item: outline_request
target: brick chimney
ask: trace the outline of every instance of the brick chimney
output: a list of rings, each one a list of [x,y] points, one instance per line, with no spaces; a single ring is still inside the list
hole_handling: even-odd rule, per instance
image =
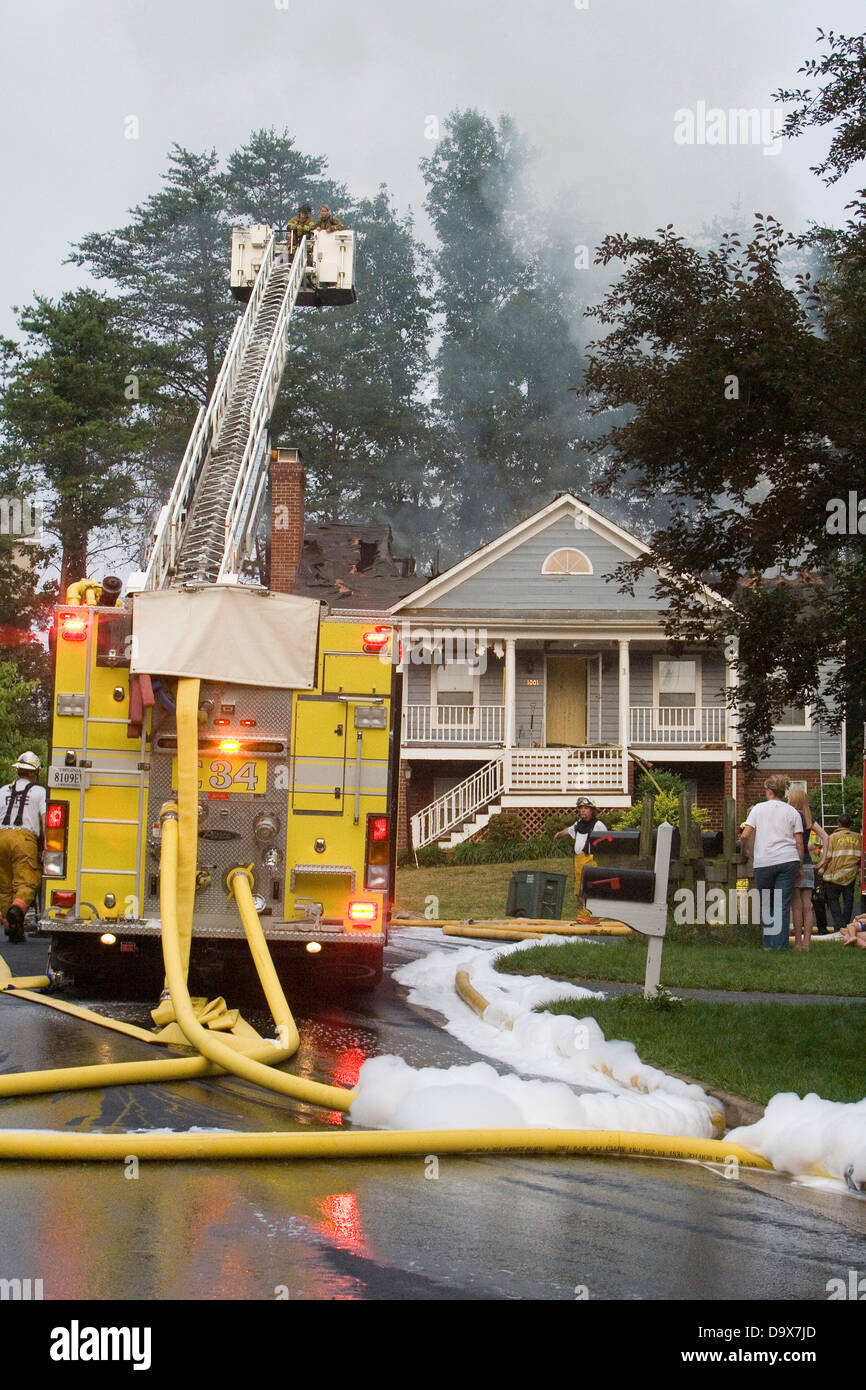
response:
[[[289,593],[293,591],[303,543],[305,478],[300,450],[280,447],[271,451],[270,474],[271,515],[270,570],[269,588],[272,592]]]

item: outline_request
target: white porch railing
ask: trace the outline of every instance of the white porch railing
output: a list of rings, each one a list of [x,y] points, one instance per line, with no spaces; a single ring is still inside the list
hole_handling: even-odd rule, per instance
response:
[[[500,758],[489,763],[430,804],[411,818],[412,845],[416,850],[439,839],[492,801],[502,790],[503,763]]]
[[[683,707],[631,706],[630,711],[630,742],[639,746],[648,743],[679,745],[719,744],[728,742],[727,716],[728,712],[725,706]]]
[[[624,750],[619,745],[595,747],[528,749],[510,749],[505,754],[505,792],[573,794],[582,792],[621,791],[624,783],[625,769]]]
[[[409,705],[404,707],[403,743],[464,744],[492,745],[503,742],[504,705],[477,706],[459,705]]]
[[[626,770],[624,750],[620,746],[505,750],[501,755],[465,779],[411,818],[412,844],[416,850],[441,838],[480,812],[492,801],[502,795],[512,793],[538,795],[551,794],[570,797],[582,793],[622,793]]]

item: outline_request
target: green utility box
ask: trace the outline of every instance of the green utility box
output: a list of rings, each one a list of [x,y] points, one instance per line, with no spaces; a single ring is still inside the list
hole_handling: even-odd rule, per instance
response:
[[[561,920],[567,875],[558,873],[524,870],[513,872],[509,885],[506,912],[506,916]]]

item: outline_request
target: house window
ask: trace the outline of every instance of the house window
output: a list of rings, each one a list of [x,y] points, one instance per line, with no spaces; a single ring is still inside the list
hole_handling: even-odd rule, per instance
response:
[[[467,663],[452,662],[445,665],[432,667],[432,703],[435,708],[434,719],[437,726],[473,727],[478,715],[480,677]]]
[[[578,575],[588,575],[593,573],[592,563],[582,551],[571,548],[561,548],[551,553],[545,560],[542,567],[542,574],[560,577]]]
[[[474,701],[476,674],[464,663],[451,663],[447,665],[434,668],[434,680],[435,690],[434,703],[441,705],[472,705]]]
[[[779,722],[775,728],[793,728],[803,730],[810,728],[810,723],[808,715],[808,708],[804,706],[787,705],[783,707]]]
[[[654,702],[657,708],[656,718],[660,730],[694,727],[698,703],[699,663],[696,659],[673,660],[659,658],[656,664],[656,697]]]

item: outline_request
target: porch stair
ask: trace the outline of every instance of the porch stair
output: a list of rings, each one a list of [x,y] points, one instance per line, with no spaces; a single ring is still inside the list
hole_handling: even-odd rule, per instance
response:
[[[499,802],[503,789],[504,758],[500,757],[490,761],[411,818],[412,846],[416,850],[435,842],[447,849],[461,842],[489,822],[491,816],[502,810]]]
[[[500,813],[502,809],[501,804],[496,801],[488,805],[485,811],[481,812],[471,819],[465,822],[445,839],[438,841],[439,847],[443,849],[451,849],[468,839],[488,825],[493,816]]]

